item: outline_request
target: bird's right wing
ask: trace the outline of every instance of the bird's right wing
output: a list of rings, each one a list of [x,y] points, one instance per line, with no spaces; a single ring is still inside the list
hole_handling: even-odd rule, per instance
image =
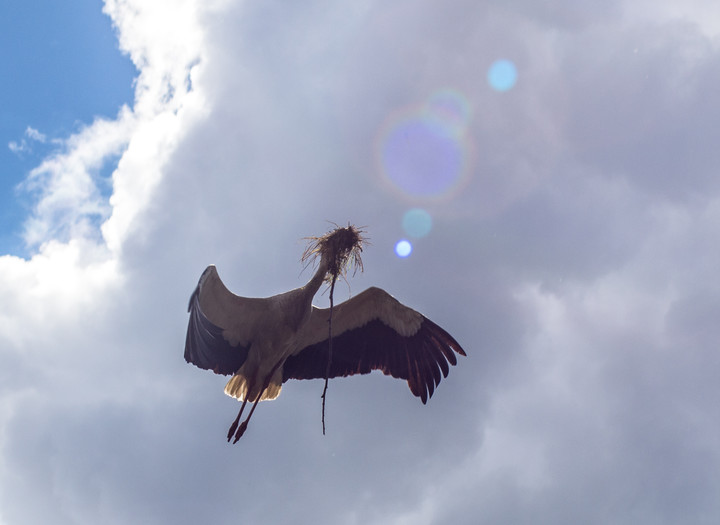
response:
[[[267,306],[266,299],[240,297],[229,291],[221,281],[214,265],[210,265],[202,274],[189,302],[188,311],[190,312],[184,356],[186,361],[204,369],[212,370],[216,373],[225,375],[236,373],[246,360],[252,337],[253,328]]]
[[[300,341],[298,351],[286,360],[283,370],[283,381],[290,379],[308,379],[328,377],[341,377],[379,370],[390,376],[407,380],[412,393],[426,403],[443,376],[447,376],[450,365],[457,364],[456,355],[466,355],[463,349],[449,333],[418,312],[404,305],[379,288],[371,288],[334,307],[332,319],[333,339],[333,355],[328,369],[329,346],[328,333],[329,309],[313,308],[311,317]]]

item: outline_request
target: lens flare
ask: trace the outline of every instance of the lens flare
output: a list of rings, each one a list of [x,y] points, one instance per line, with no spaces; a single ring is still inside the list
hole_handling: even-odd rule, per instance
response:
[[[405,258],[411,254],[412,250],[412,245],[408,240],[402,239],[396,243],[395,248],[395,252],[398,257]]]
[[[499,59],[492,63],[488,71],[488,75],[487,76],[490,86],[497,91],[502,92],[508,91],[515,86],[517,79],[517,70],[515,65],[512,61],[504,59]]]
[[[466,98],[456,91],[448,89],[444,89],[432,94],[427,101],[424,108],[424,113],[428,119],[434,119],[450,133],[459,139],[465,132],[470,119],[470,105]]]
[[[443,193],[453,185],[462,170],[463,154],[460,146],[446,130],[433,122],[420,118],[413,118],[399,125],[390,133],[385,142],[382,153],[382,161],[389,178],[406,193],[418,196],[426,196]]]
[[[402,222],[403,228],[410,237],[419,238],[426,236],[432,228],[432,218],[430,214],[423,209],[417,208],[409,210],[404,214]]]
[[[454,192],[469,172],[470,146],[466,131],[470,117],[469,105],[463,96],[452,90],[442,90],[432,94],[422,106],[395,115],[382,129],[377,145],[378,168],[388,182],[407,196],[420,198],[445,196]]]

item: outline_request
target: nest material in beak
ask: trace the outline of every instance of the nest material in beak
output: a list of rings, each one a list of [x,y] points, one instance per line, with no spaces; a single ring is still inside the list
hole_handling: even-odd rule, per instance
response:
[[[363,235],[364,231],[348,223],[348,227],[338,227],[322,236],[318,237],[308,237],[309,243],[302,257],[303,262],[319,255],[328,262],[328,273],[325,280],[331,282],[339,276],[345,277],[349,266],[354,266],[353,274],[359,269],[363,272],[363,265],[360,255],[367,240]]]

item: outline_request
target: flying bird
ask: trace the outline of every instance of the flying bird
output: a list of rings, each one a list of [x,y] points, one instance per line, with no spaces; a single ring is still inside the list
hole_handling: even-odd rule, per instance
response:
[[[456,353],[465,356],[465,352],[450,334],[418,312],[402,304],[381,288],[372,287],[337,305],[332,305],[332,287],[330,308],[318,308],[312,305],[313,297],[324,282],[334,283],[339,274],[344,277],[349,266],[362,269],[361,252],[365,241],[362,230],[350,226],[337,228],[320,237],[313,237],[302,259],[320,257],[316,272],[306,285],[281,294],[265,298],[247,298],[233,294],[223,284],[214,265],[210,265],[202,274],[189,302],[189,319],[184,356],[187,362],[219,374],[232,375],[225,387],[225,393],[243,402],[227,436],[228,442],[235,435],[234,444],[243,435],[259,401],[277,399],[286,380],[343,377],[379,370],[387,375],[406,380],[412,393],[426,403],[443,377],[448,377],[449,364],[457,365]],[[240,419],[248,402],[253,403],[250,412],[241,424]]]

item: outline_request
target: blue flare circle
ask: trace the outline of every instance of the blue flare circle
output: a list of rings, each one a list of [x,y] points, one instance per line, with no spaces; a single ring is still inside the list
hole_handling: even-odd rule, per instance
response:
[[[398,257],[402,258],[406,258],[411,254],[412,250],[412,245],[407,239],[402,239],[396,243],[395,248],[395,252]]]
[[[494,90],[501,92],[507,91],[513,88],[517,81],[517,70],[515,65],[512,61],[505,59],[500,59],[493,62],[489,68],[487,77],[490,85]]]
[[[410,237],[419,238],[426,236],[432,228],[432,217],[426,210],[419,208],[414,208],[407,211],[404,215],[402,221],[402,225],[404,230]]]

